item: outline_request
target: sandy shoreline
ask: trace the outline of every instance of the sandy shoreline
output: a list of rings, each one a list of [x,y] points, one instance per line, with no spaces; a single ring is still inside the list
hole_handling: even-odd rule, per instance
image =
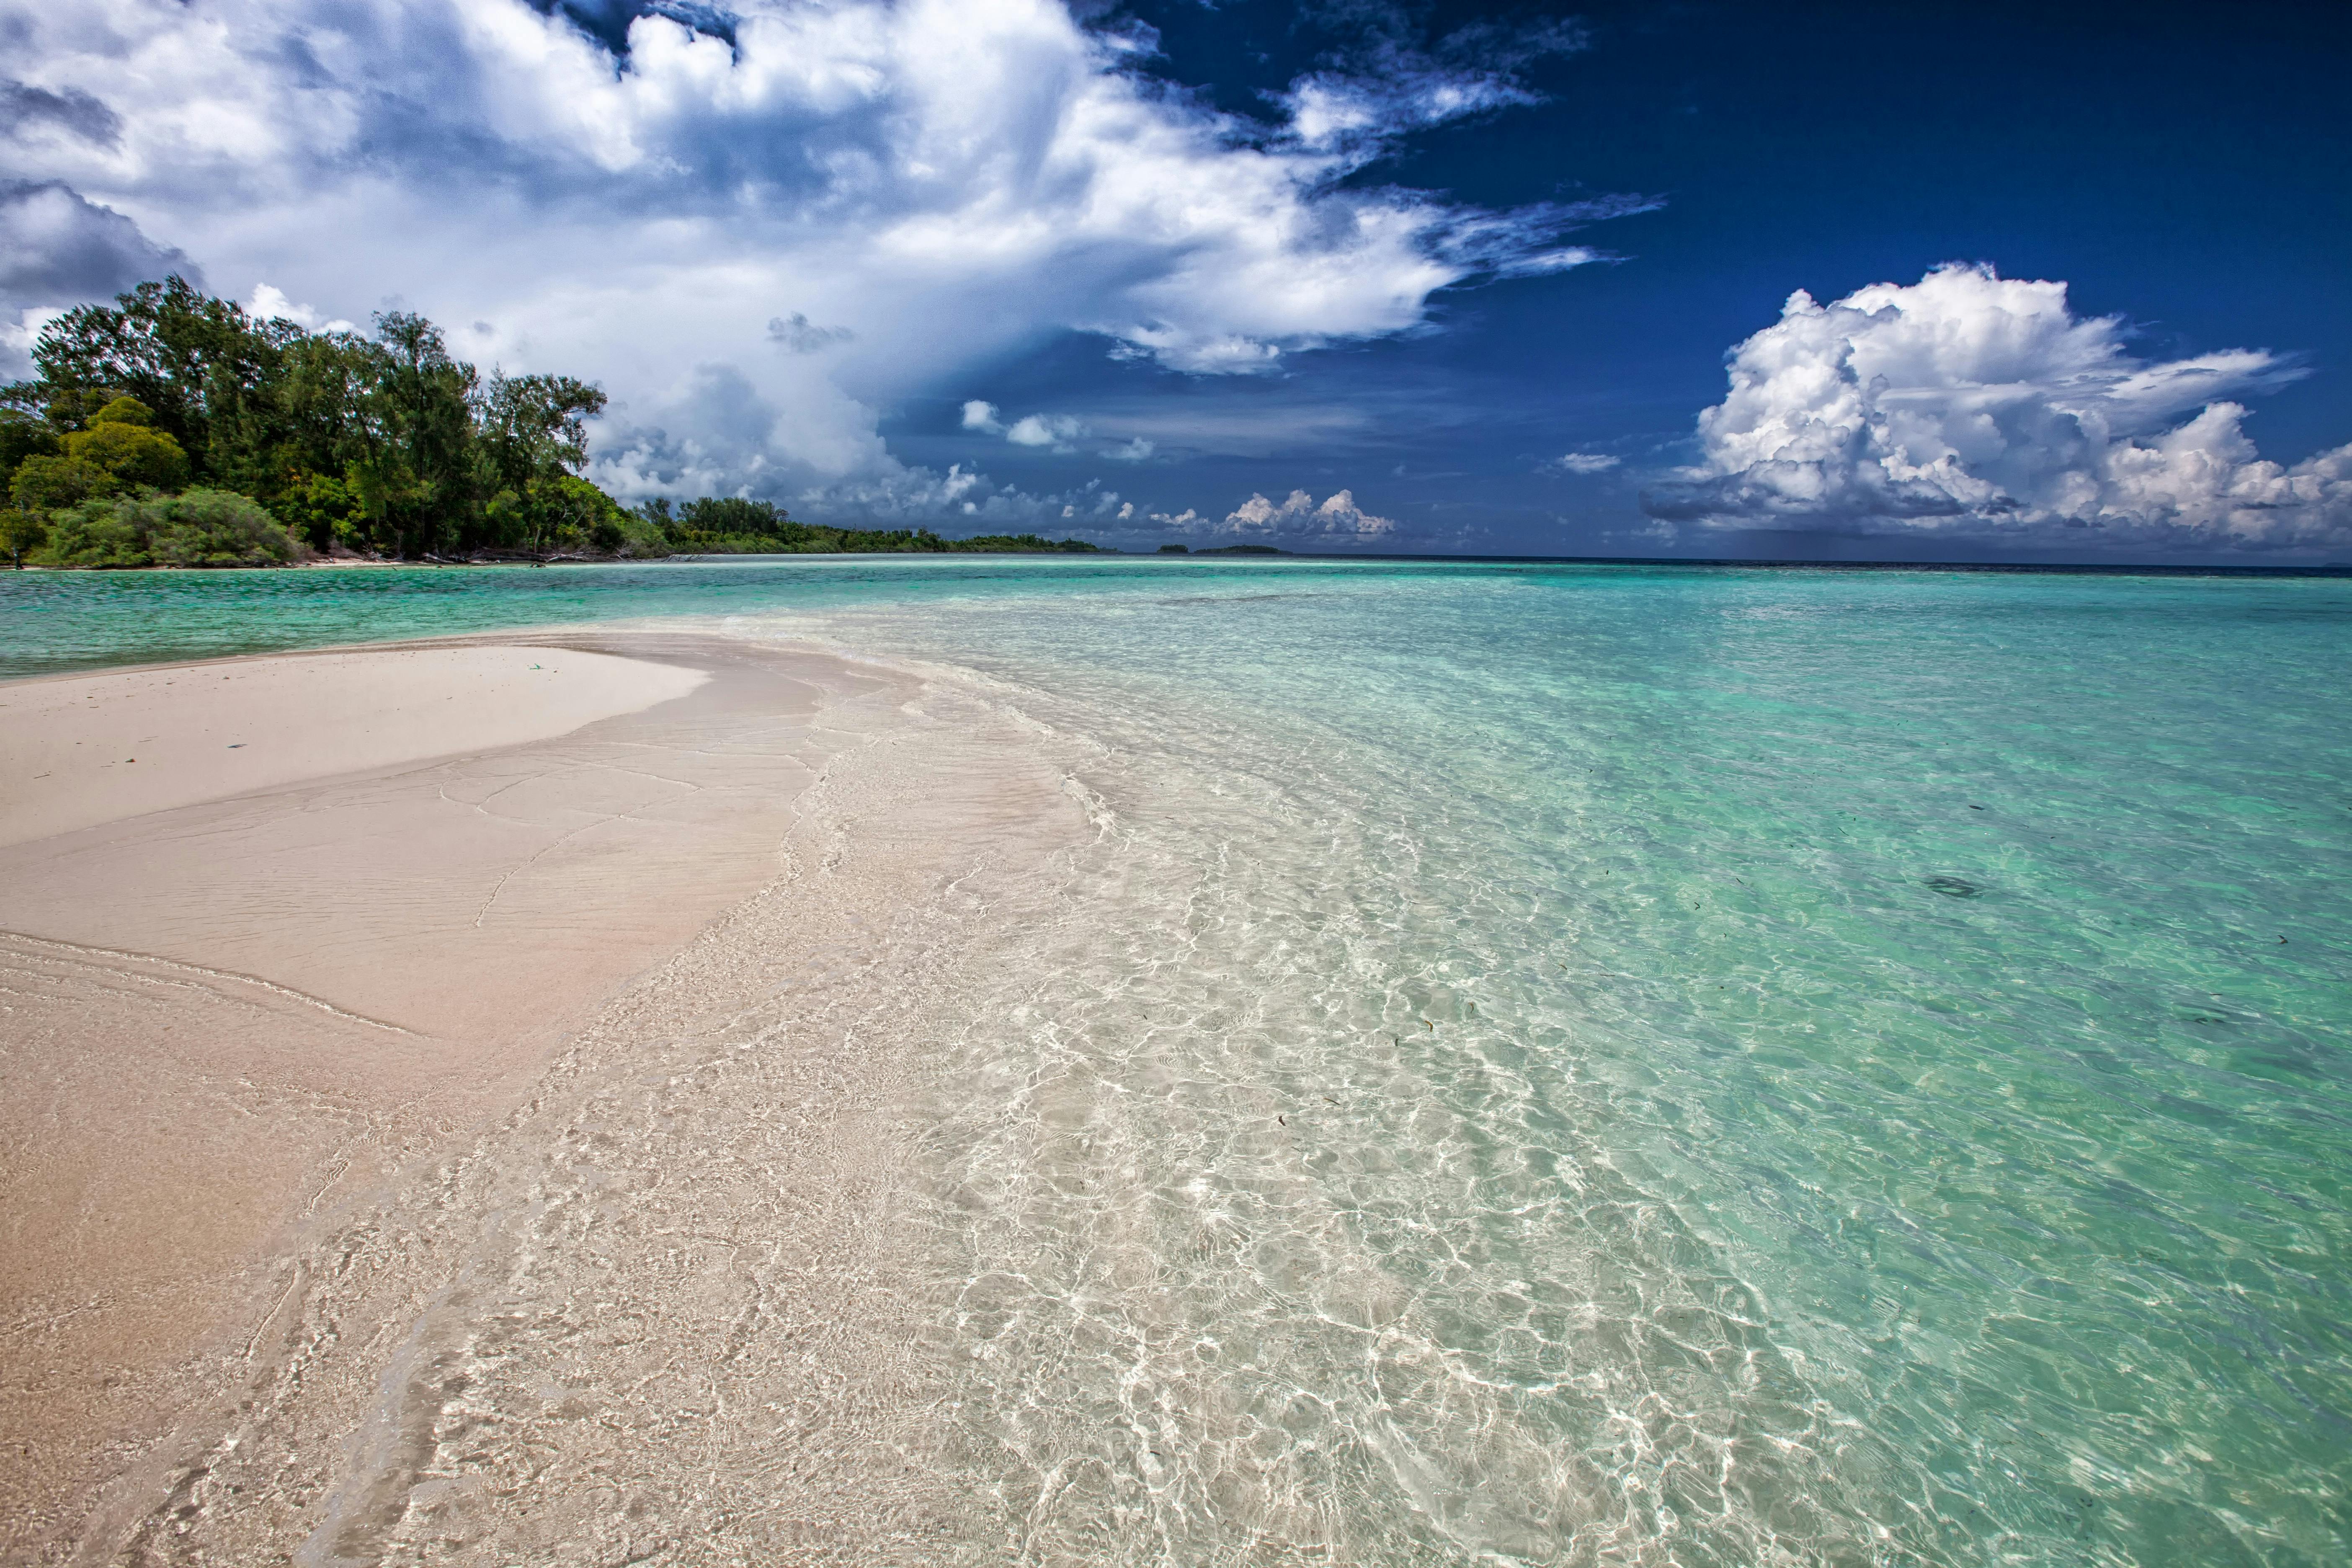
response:
[[[583,726],[684,696],[708,678],[674,665],[485,640],[467,646],[408,646],[232,659],[47,678],[0,685],[0,846],[257,790],[562,736]]]
[[[453,1506],[425,1478],[438,1405],[414,1406],[401,1367],[479,1338],[460,1282],[523,1268],[515,1218],[574,1177],[565,1142],[648,1072],[761,1071],[793,1109],[747,1175],[739,1137],[645,1150],[655,1175],[719,1160],[740,1190],[700,1205],[714,1235],[758,1213],[772,1258],[857,1346],[832,1380],[883,1375],[871,1253],[903,1126],[885,1112],[910,1030],[877,1027],[984,925],[972,889],[1034,869],[1083,825],[1055,776],[1010,727],[887,671],[686,634],[584,631],[235,660],[0,686],[0,1424],[14,1439],[0,1491],[0,1557],[9,1561],[382,1561],[415,1521]],[[584,1490],[558,1487],[532,1512],[609,1534]],[[756,1068],[709,1042],[769,1017]],[[574,1261],[549,1275],[567,1302],[593,1268]],[[705,1327],[679,1326],[662,1344],[702,1354]],[[709,1128],[746,1112],[733,1097],[696,1114]],[[474,1525],[510,1535],[515,1520],[494,1509]]]

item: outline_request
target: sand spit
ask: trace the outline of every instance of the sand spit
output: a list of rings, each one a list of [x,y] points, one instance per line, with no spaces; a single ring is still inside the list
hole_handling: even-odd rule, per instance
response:
[[[337,729],[336,777],[288,777],[221,799],[218,773],[145,785],[144,814],[23,837],[0,859],[0,1559],[12,1563],[612,1562],[693,1537],[692,1561],[864,1560],[938,1530],[959,1508],[899,1456],[940,1383],[891,1272],[911,1209],[894,1197],[923,1125],[908,1109],[929,1021],[951,1014],[997,888],[1042,876],[1086,822],[1029,740],[982,705],[887,672],[688,635],[603,633],[227,663],[173,673],[156,754],[228,724],[289,752],[307,721],[286,717],[304,668],[360,691],[394,659],[453,683],[446,715]],[[108,706],[41,691],[55,738]],[[500,707],[529,742],[477,750],[486,710]],[[79,796],[67,790],[28,806],[68,821]]]
[[[0,846],[299,782],[562,736],[593,721],[635,711],[687,694],[706,678],[690,668],[580,651],[489,644],[430,646],[214,661],[27,681],[0,687]]]

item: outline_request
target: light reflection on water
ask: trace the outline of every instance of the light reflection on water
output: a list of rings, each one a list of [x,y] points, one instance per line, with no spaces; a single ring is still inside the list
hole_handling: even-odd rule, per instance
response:
[[[298,574],[121,579],[85,600],[1,601],[16,673],[111,658],[664,614],[950,667],[1045,728],[1107,826],[1051,903],[1013,922],[995,993],[943,1054],[934,1113],[942,1330],[969,1370],[958,1411],[972,1484],[995,1490],[1035,1558],[1725,1562],[2331,1563],[2352,1556],[2352,1090],[2347,1081],[2352,583],[1287,563],[943,562],[418,575],[426,589],[302,587]]]

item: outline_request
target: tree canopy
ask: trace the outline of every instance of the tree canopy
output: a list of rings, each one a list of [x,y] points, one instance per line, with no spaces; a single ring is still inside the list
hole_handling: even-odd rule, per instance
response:
[[[19,508],[47,513],[98,500],[195,485],[248,496],[319,550],[340,545],[403,558],[503,549],[535,552],[584,540],[601,522],[616,533],[622,509],[577,477],[587,458],[585,423],[605,406],[601,389],[567,376],[482,374],[450,353],[440,330],[419,314],[379,312],[371,333],[308,331],[288,321],[256,319],[233,301],[204,295],[177,276],[141,284],[109,305],[82,305],[49,321],[34,346],[37,377],[0,392],[0,459],[7,462],[11,497]]]
[[[0,543],[16,564],[265,563],[336,549],[405,560],[563,553],[656,557],[676,552],[1092,551],[1092,544],[1021,534],[950,541],[927,529],[859,530],[799,523],[773,503],[740,498],[655,500],[630,511],[585,479],[589,424],[607,405],[600,387],[565,375],[483,374],[452,355],[439,328],[421,315],[393,310],[373,316],[372,331],[311,331],[286,320],[258,318],[173,276],[66,312],[44,325],[32,353],[37,377],[0,388],[0,484],[11,502]]]

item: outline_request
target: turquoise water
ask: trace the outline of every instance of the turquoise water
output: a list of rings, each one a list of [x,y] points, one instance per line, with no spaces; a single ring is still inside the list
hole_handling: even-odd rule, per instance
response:
[[[1052,738],[1106,826],[1049,910],[1011,935],[1000,994],[942,1054],[938,1100],[952,1331],[968,1347],[974,1477],[1029,1521],[1029,1555],[1192,1563],[1321,1539],[1347,1561],[2331,1563],[2352,1559],[2352,581],[1319,563],[853,561],[613,569],[0,577],[7,671],[551,622],[672,616],[949,667]]]

